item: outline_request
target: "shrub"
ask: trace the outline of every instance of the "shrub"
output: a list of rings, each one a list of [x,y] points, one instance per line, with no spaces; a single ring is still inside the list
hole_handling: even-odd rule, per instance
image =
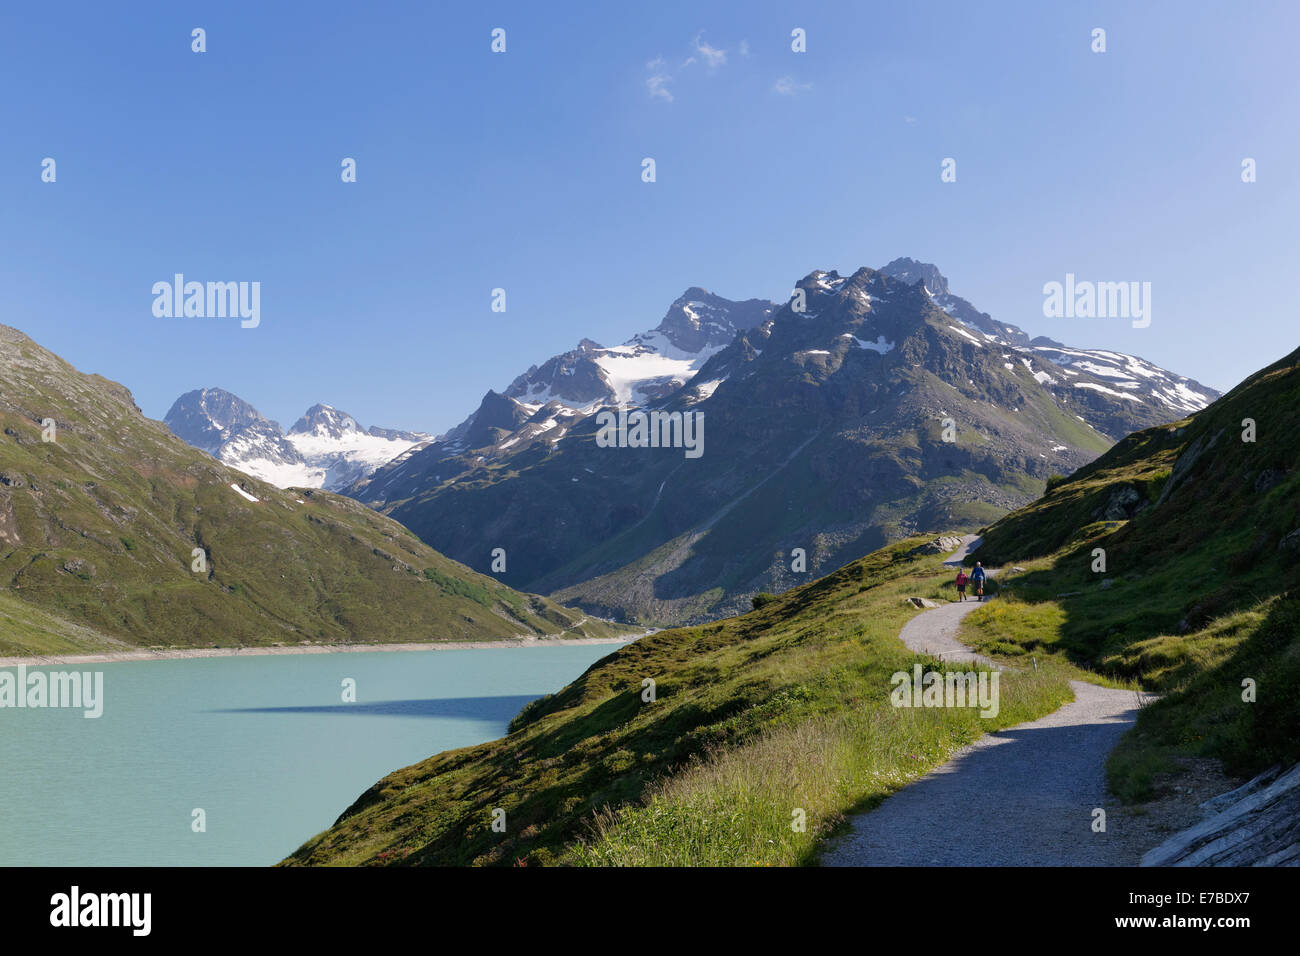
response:
[[[1046,492],[1050,492],[1064,483],[1069,480],[1069,476],[1054,473],[1047,478],[1046,485]]]
[[[426,568],[423,572],[424,577],[438,586],[443,592],[467,598],[485,607],[492,607],[492,596],[487,589],[474,582],[461,580],[442,573],[434,568]]]

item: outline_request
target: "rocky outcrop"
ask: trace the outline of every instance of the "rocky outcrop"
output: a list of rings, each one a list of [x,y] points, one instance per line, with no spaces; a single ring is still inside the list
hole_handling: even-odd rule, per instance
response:
[[[1156,503],[1158,507],[1166,501],[1172,493],[1187,477],[1201,458],[1216,445],[1225,430],[1219,429],[1207,441],[1204,435],[1198,436],[1178,457]]]
[[[1272,768],[1241,787],[1200,804],[1207,815],[1200,823],[1175,835],[1144,855],[1140,863],[1145,866],[1300,866],[1300,763],[1285,771],[1279,767]]]
[[[1125,485],[1115,490],[1105,505],[1093,514],[1098,520],[1119,521],[1131,519],[1139,511],[1146,507],[1148,503],[1140,493],[1131,486]]]
[[[950,536],[944,535],[917,547],[908,552],[909,556],[914,555],[928,555],[949,554],[957,550],[962,544],[962,539],[957,536]]]

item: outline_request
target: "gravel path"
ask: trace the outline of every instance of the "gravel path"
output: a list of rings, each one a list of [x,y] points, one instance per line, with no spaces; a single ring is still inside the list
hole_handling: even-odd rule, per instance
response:
[[[970,552],[976,549],[982,542],[982,537],[970,534],[961,537],[962,544],[960,548],[952,553],[945,562],[945,566],[954,567],[967,562]]]
[[[956,637],[961,619],[984,604],[969,598],[966,602],[951,603],[925,612],[914,617],[904,626],[899,636],[905,646],[916,653],[927,654],[945,661],[977,661],[988,666],[1001,667],[985,656],[975,653],[972,649],[958,641]]]
[[[1111,827],[1104,833],[1093,833],[1093,809],[1101,807],[1111,814],[1116,804],[1106,793],[1104,763],[1110,751],[1135,720],[1139,704],[1135,692],[1110,689],[1079,681],[1070,681],[1076,699],[1048,716],[985,736],[957,752],[949,762],[885,800],[876,810],[852,818],[851,831],[829,846],[823,855],[822,864],[835,866],[1136,865],[1141,852]],[[907,624],[899,636],[909,648],[955,660],[985,660],[955,639],[960,619],[980,604],[968,600],[921,613]]]
[[[899,636],[906,647],[915,652],[930,655],[946,661],[975,661],[990,666],[998,666],[990,659],[974,652],[956,639],[960,621],[965,615],[984,605],[974,597],[972,587],[966,601],[951,603],[915,616],[905,625]],[[968,554],[978,546],[982,539],[974,535],[967,535],[962,538],[962,546],[943,563],[954,568],[968,561]],[[985,569],[990,578],[996,574],[996,569]]]

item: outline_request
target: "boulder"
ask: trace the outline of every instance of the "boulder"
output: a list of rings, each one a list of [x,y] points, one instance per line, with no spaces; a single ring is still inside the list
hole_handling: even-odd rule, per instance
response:
[[[1121,521],[1130,519],[1139,511],[1146,507],[1148,503],[1139,491],[1131,486],[1125,485],[1115,490],[1103,507],[1094,512],[1094,518],[1110,521]]]

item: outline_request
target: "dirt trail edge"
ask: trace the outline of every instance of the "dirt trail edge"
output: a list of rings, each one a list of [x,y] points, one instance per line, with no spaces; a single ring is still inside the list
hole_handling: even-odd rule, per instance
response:
[[[1110,751],[1135,720],[1139,706],[1138,694],[1071,680],[1075,700],[1043,718],[988,734],[959,751],[948,762],[884,801],[876,810],[851,818],[851,830],[826,846],[821,863],[832,866],[1136,865],[1143,849],[1110,825],[1107,832],[1093,832],[1094,808],[1104,809],[1117,824],[1116,802],[1106,791],[1104,764]],[[985,660],[956,639],[959,621],[981,604],[968,600],[921,613],[904,626],[899,638],[911,649],[955,661]],[[955,566],[979,541],[971,535],[946,563]]]

